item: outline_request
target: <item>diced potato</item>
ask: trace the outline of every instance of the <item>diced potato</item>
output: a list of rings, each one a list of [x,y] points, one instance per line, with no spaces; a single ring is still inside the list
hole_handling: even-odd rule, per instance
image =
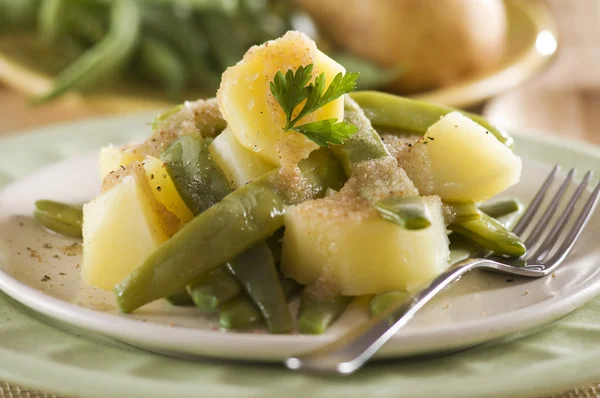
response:
[[[193,215],[181,198],[165,167],[164,162],[157,158],[149,156],[144,160],[143,164],[149,184],[155,196],[167,209],[178,217],[181,222],[186,223],[192,219]]]
[[[476,202],[486,200],[498,194],[519,181],[522,164],[520,158],[488,132],[485,128],[458,112],[453,112],[443,117],[429,128],[423,140],[415,150],[421,150],[430,166],[430,184],[423,184],[424,179],[415,174],[423,173],[423,159],[415,156],[412,162],[417,164],[405,164],[401,158],[400,161],[422,194],[435,194],[447,201],[472,201]]]
[[[364,206],[350,200],[335,200],[335,196],[315,201],[305,202],[288,210],[285,216],[285,231],[282,256],[282,270],[285,275],[305,285],[325,278],[344,295],[374,294],[394,290],[413,290],[428,282],[448,267],[449,254],[448,241],[439,197],[432,196],[425,198],[432,217],[432,225],[422,230],[407,230],[392,222],[385,220],[369,205]]]
[[[324,72],[328,85],[337,74],[346,70],[339,64],[318,50],[315,43],[304,34],[297,32],[289,32],[282,37],[259,46],[252,47],[238,64],[227,69],[223,74],[220,88],[217,94],[220,110],[232,131],[240,143],[249,150],[257,153],[272,164],[281,165],[283,158],[294,157],[293,161],[297,161],[318,147],[302,135],[294,132],[283,132],[285,121],[285,114],[271,93],[269,84],[279,70],[283,73],[290,69],[296,70],[301,65],[314,64],[313,76]],[[343,119],[343,98],[339,98],[315,112],[303,118],[298,124],[332,118]],[[290,155],[281,151],[295,153]]]
[[[128,147],[115,147],[111,145],[106,147],[101,148],[99,158],[99,169],[101,180],[103,180],[109,173],[118,169],[122,166],[126,166],[136,161],[142,161],[143,157],[134,151],[130,151]]]
[[[211,156],[219,166],[226,176],[231,187],[235,189],[245,185],[276,167],[274,165],[266,161],[261,157],[240,145],[235,136],[228,128],[218,136],[214,140],[209,147],[209,151]]]
[[[179,220],[156,200],[146,179],[143,167],[137,162],[121,172],[113,173],[114,179],[109,182],[115,185],[106,185],[107,189],[99,196],[84,206],[83,238],[84,242],[84,254],[82,270],[82,278],[91,284],[103,289],[110,290],[138,266],[179,228]]]

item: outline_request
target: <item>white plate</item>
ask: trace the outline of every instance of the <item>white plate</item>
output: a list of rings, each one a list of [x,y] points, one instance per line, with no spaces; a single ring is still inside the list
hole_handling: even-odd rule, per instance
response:
[[[263,332],[241,333],[219,331],[215,319],[203,317],[191,308],[175,308],[160,300],[129,315],[118,314],[113,293],[94,288],[80,279],[78,266],[81,262],[81,250],[65,248],[76,241],[45,232],[31,217],[35,200],[44,198],[76,203],[88,200],[97,193],[99,182],[96,170],[97,152],[52,165],[0,191],[0,289],[27,306],[51,317],[144,349],[178,356],[206,356],[236,359],[274,361],[332,340],[351,325],[365,318],[364,308],[356,304],[323,336],[269,335]],[[531,330],[559,319],[591,299],[600,292],[600,276],[598,270],[598,249],[594,236],[600,232],[600,215],[596,215],[590,223],[571,257],[556,273],[555,277],[534,280],[514,278],[510,283],[504,275],[482,272],[473,272],[444,292],[424,309],[381,350],[379,357],[398,357],[454,350],[474,345],[520,331]],[[507,193],[528,202],[549,170],[548,166],[525,159],[522,182]]]

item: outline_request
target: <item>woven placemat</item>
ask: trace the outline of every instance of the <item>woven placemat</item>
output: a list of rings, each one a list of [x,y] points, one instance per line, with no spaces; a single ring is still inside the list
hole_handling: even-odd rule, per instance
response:
[[[13,385],[0,381],[0,398],[69,398],[65,396],[57,396],[57,395],[36,390],[29,389]],[[543,397],[536,397],[539,398],[600,398],[600,383],[594,384],[559,393],[557,393]]]
[[[36,390],[29,389],[21,387],[4,382],[0,382],[0,398],[68,398],[63,396],[60,397],[56,395],[43,392]]]

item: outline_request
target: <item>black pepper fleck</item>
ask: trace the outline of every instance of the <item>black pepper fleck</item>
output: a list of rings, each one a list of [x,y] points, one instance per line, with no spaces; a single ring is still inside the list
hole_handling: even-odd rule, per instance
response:
[[[42,282],[46,282],[52,279],[51,278],[51,277],[47,275],[43,275],[45,276],[41,279]]]
[[[508,278],[507,277],[506,282],[510,282],[509,283],[514,281],[514,278]]]

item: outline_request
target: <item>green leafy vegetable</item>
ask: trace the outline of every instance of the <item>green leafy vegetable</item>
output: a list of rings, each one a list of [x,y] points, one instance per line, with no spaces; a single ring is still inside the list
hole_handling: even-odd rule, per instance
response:
[[[319,74],[315,79],[314,83],[308,83],[312,76],[313,64],[298,67],[296,71],[288,70],[285,75],[280,70],[275,76],[274,80],[270,84],[270,90],[286,115],[286,124],[283,131],[295,131],[304,135],[319,145],[325,147],[329,144],[342,144],[344,140],[349,138],[358,130],[356,126],[345,122],[337,122],[337,119],[328,119],[296,126],[297,122],[305,116],[314,112],[345,94],[355,90],[359,73],[338,73],[325,91],[326,78],[324,73]],[[295,117],[293,116],[294,110],[304,101],[306,101]]]

